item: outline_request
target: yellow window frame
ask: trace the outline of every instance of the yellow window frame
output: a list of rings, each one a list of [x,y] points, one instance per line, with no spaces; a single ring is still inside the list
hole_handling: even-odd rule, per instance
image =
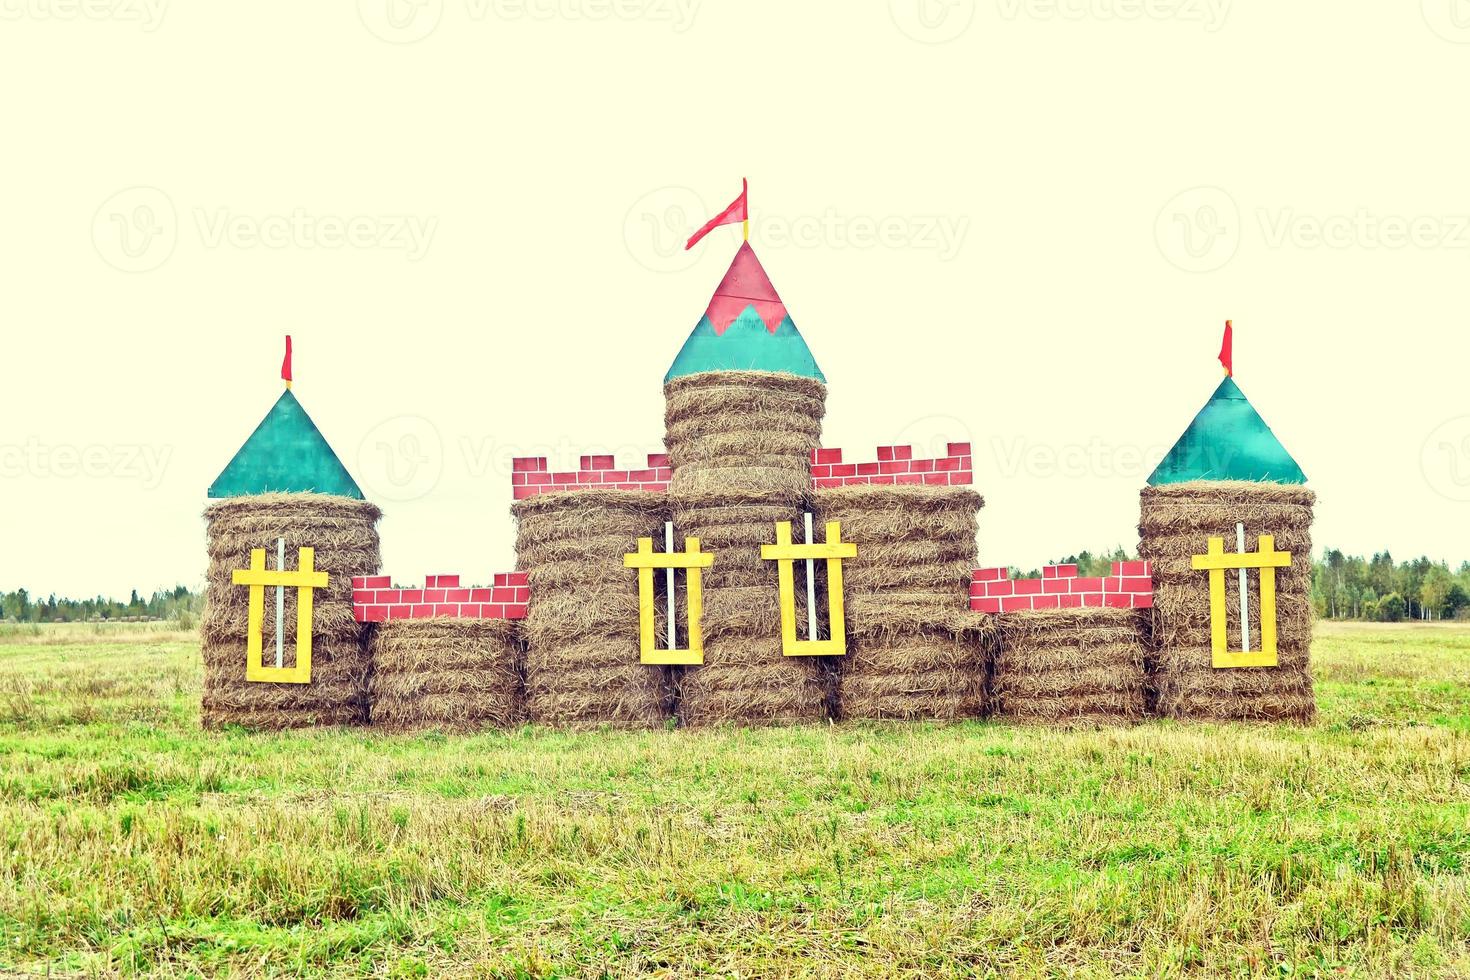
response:
[[[313,589],[327,587],[329,580],[328,574],[314,570],[314,547],[301,547],[298,551],[298,567],[294,572],[283,569],[267,570],[265,548],[252,549],[249,569],[232,570],[233,584],[249,586],[246,680],[254,682],[305,684],[311,681],[312,630],[313,618]],[[293,667],[266,666],[263,661],[264,592],[267,586],[297,587],[297,620],[296,661]]]
[[[1225,553],[1223,537],[1209,537],[1207,554],[1191,556],[1193,569],[1209,571],[1212,667],[1220,668],[1275,667],[1278,663],[1275,569],[1290,566],[1292,555],[1288,552],[1275,551],[1273,535],[1259,535],[1257,552]],[[1261,650],[1246,652],[1229,650],[1227,637],[1226,570],[1259,569],[1259,581]],[[1248,602],[1248,596],[1242,595],[1241,602]]]

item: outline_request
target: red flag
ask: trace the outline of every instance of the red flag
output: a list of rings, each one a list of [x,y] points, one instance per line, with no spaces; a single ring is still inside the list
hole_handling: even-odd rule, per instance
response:
[[[686,243],[685,250],[689,249],[716,227],[727,224],[748,220],[748,205],[747,201],[748,185],[746,179],[742,178],[742,190],[739,196],[723,211],[700,228]]]
[[[1219,359],[1225,370],[1227,376],[1233,376],[1233,358],[1232,351],[1233,335],[1232,321],[1226,320]]]
[[[289,384],[293,380],[292,373],[292,341],[290,335],[286,335],[285,342],[285,354],[281,370],[281,378]]]

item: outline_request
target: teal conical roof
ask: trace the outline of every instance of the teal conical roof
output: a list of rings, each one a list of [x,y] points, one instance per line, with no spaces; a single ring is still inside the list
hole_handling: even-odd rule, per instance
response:
[[[210,498],[238,497],[274,492],[316,492],[362,499],[361,491],[292,392],[287,389],[207,491]]]
[[[1231,377],[1226,377],[1150,477],[1147,483],[1154,485],[1200,480],[1219,481],[1231,480],[1299,484],[1306,482],[1305,475]]]
[[[789,373],[826,380],[751,247],[744,242],[705,311],[666,375],[665,381],[701,372],[747,370]]]

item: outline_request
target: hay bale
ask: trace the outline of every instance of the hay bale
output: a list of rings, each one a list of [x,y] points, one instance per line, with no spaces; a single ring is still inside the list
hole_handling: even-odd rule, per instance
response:
[[[365,626],[352,619],[352,576],[376,574],[381,562],[376,523],[382,512],[367,501],[323,494],[291,493],[227,498],[210,504],[205,513],[208,563],[205,611],[201,619],[201,647],[205,672],[201,712],[204,725],[213,729],[230,723],[267,730],[316,725],[361,724],[368,720],[368,681],[371,663]],[[287,568],[295,568],[299,546],[313,547],[316,570],[328,573],[328,585],[313,592],[312,682],[305,685],[245,681],[249,588],[232,584],[232,571],[249,567],[251,549],[266,549],[268,567],[274,567],[278,537],[286,540]],[[296,638],[296,589],[286,589],[283,628],[286,664],[292,665]],[[267,647],[272,646],[275,629],[274,590],[268,588],[263,631]]]
[[[717,554],[714,564],[703,572],[703,583],[707,600],[713,593],[726,588],[741,589],[774,585],[776,578],[776,564],[761,558],[761,545],[775,543],[775,524],[780,521],[800,522],[803,511],[801,497],[774,503],[733,503],[722,494],[701,495],[687,494],[670,498],[675,527],[681,538],[692,536],[700,538],[702,550]]]
[[[819,445],[825,406],[825,385],[815,379],[788,374],[751,371],[719,371],[684,376],[666,383],[666,445],[673,474],[670,490],[673,495],[722,496],[727,502],[789,502],[804,499],[810,490],[810,452]]]
[[[977,514],[984,500],[969,487],[894,485],[877,485],[818,489],[815,495],[818,522],[840,520],[843,540],[858,544],[858,556],[843,563],[846,617],[849,635],[860,637],[884,634],[914,635],[934,626],[946,627],[957,614],[967,611],[970,582],[977,558]]]
[[[640,664],[637,573],[623,566],[623,555],[636,550],[639,536],[662,541],[667,502],[662,494],[639,491],[592,489],[543,494],[516,502],[518,567],[528,574],[532,595],[522,631],[526,644],[525,678],[527,710],[531,721],[569,727],[609,726],[627,728],[658,726],[670,715],[670,680],[666,669]]]
[[[986,689],[994,627],[990,618],[966,613],[948,616],[948,622],[932,623],[922,631],[879,630],[849,639],[849,653],[837,665],[838,716],[844,719],[917,719],[956,720],[983,716],[987,707]]]
[[[1147,710],[1145,659],[1146,611],[1129,609],[1086,608],[1011,613],[998,617],[999,637],[993,679],[996,716],[1013,720],[1063,724],[1111,724],[1135,722],[1143,718]]]
[[[681,676],[679,696],[680,720],[688,727],[724,724],[759,725],[801,723],[821,720],[829,714],[827,686],[815,657],[784,657],[779,630],[773,635],[732,635],[724,632],[705,640],[705,664],[688,670]]]
[[[826,387],[814,379],[770,372],[705,372],[676,379],[666,385],[666,445],[673,472],[670,495],[675,526],[682,537],[697,536],[704,550],[715,553],[714,565],[704,572],[705,663],[678,673],[678,714],[685,725],[728,723],[763,724],[821,720],[829,715],[830,692],[824,667],[811,657],[784,657],[781,647],[776,563],[761,558],[760,545],[774,543],[776,521],[798,522],[810,494],[811,451],[819,445]]]
[[[1157,659],[1153,676],[1160,714],[1182,718],[1308,721],[1316,714],[1310,666],[1311,629],[1311,526],[1314,494],[1303,487],[1268,483],[1192,481],[1144,488],[1140,497],[1140,557],[1153,563]],[[1191,556],[1205,553],[1209,536],[1224,537],[1227,551],[1234,551],[1237,522],[1245,524],[1247,550],[1256,550],[1258,534],[1273,534],[1276,549],[1292,553],[1291,566],[1276,570],[1278,666],[1271,668],[1212,668],[1208,572],[1192,569]],[[1226,574],[1230,648],[1239,649],[1239,598],[1233,575]],[[1250,571],[1250,608],[1253,636],[1260,636],[1258,572]]]
[[[371,641],[373,671],[370,685],[372,725],[391,731],[433,730],[446,731],[473,731],[489,727],[509,727],[525,721],[523,659],[514,622],[505,620],[436,618],[390,620],[377,625]]]

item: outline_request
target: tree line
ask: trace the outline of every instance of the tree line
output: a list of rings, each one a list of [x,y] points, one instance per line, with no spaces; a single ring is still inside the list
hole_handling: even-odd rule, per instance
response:
[[[54,593],[42,598],[35,598],[24,588],[0,594],[0,617],[6,621],[23,623],[104,621],[142,618],[174,620],[191,626],[203,608],[203,594],[190,591],[186,586],[180,585],[170,590],[156,590],[147,599],[134,589],[127,601],[100,596],[84,599],[58,598]]]

